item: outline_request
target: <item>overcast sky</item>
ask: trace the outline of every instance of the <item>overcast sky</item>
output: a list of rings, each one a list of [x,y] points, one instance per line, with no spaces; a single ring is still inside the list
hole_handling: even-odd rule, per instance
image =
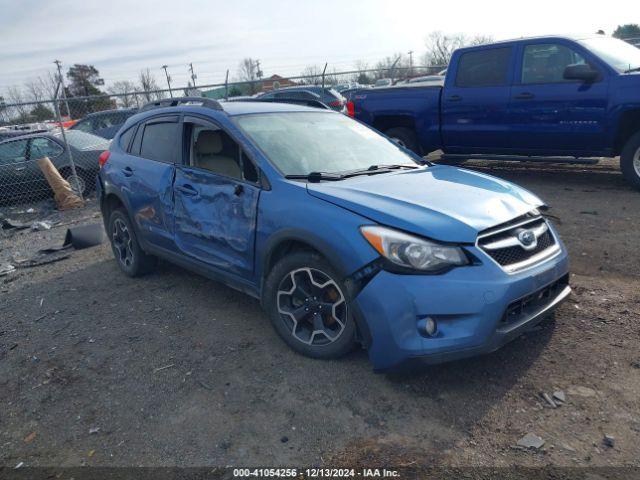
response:
[[[175,85],[186,85],[188,63],[193,62],[200,85],[223,81],[226,68],[235,76],[240,59],[248,56],[260,59],[265,74],[297,74],[307,65],[329,63],[329,68],[346,69],[359,59],[373,63],[382,57],[414,49],[419,59],[424,50],[425,37],[433,30],[491,35],[496,39],[555,33],[592,33],[601,28],[610,34],[619,23],[640,23],[640,11],[632,0],[584,1],[543,0],[527,1],[458,0],[453,1],[401,0],[276,0],[171,0],[0,0],[0,95],[9,85],[19,85],[53,68],[53,60],[60,59],[66,67],[75,63],[94,64],[108,84],[121,80],[135,80],[141,68],[150,68],[159,81],[164,79],[161,66],[167,63]]]

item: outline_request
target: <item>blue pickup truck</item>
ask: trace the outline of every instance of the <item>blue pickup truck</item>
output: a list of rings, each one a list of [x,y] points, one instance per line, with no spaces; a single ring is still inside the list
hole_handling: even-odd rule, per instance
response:
[[[479,154],[495,156],[548,157],[614,157],[619,155],[622,173],[629,183],[640,189],[640,50],[623,41],[600,35],[580,37],[545,37],[521,39],[459,49],[453,55],[443,86],[404,85],[356,92],[348,105],[348,114],[372,126],[411,150],[424,154],[440,149],[450,156]]]

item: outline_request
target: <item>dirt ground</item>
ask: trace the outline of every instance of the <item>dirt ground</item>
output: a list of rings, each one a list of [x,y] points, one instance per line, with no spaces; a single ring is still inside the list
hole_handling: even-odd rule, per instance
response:
[[[132,280],[118,272],[107,245],[75,252],[59,262],[32,268],[20,268],[0,279],[0,466],[87,465],[116,466],[294,465],[495,466],[601,466],[640,465],[640,193],[626,186],[612,161],[591,167],[476,162],[467,166],[517,182],[542,196],[549,204],[571,256],[573,295],[550,320],[493,354],[404,374],[374,374],[363,351],[338,361],[316,361],[296,355],[279,340],[256,302],[241,293],[163,262],[155,274]],[[61,243],[67,226],[60,226],[44,232],[22,231],[0,237],[0,263],[27,255],[44,246]],[[95,203],[85,209],[54,218],[61,223],[99,223]],[[516,442],[530,432],[544,439],[539,449],[521,449]],[[563,391],[567,401],[553,409],[540,395]],[[606,434],[615,438],[608,447],[603,440]]]

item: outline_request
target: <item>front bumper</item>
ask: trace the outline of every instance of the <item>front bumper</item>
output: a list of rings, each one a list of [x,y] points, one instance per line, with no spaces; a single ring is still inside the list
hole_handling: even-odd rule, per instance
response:
[[[565,247],[560,243],[561,250],[558,255],[518,274],[508,274],[492,262],[454,269],[442,275],[402,275],[381,271],[363,288],[353,301],[353,310],[362,329],[367,328],[366,336],[369,340],[368,353],[375,370],[391,369],[412,360],[432,364],[493,352],[539,322],[571,293],[568,283],[568,259]],[[421,332],[420,325],[427,316],[438,322],[438,333],[431,337]]]

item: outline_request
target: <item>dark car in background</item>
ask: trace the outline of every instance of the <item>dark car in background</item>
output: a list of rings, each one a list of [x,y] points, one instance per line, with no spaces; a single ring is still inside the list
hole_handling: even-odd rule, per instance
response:
[[[47,197],[51,191],[37,163],[37,159],[47,156],[62,175],[74,189],[83,193],[93,188],[98,167],[98,158],[101,153],[109,148],[110,141],[98,136],[83,132],[70,130],[66,132],[67,148],[60,132],[50,133],[49,132],[25,135],[0,142],[0,198],[5,199],[20,197]],[[75,165],[75,176],[71,167],[71,157]]]
[[[346,101],[344,97],[333,88],[309,85],[303,85],[305,86],[286,87],[264,93],[257,96],[258,99],[296,98],[293,96],[301,94],[299,92],[307,92],[318,96],[319,100],[327,105],[333,110],[344,113],[346,112]]]
[[[71,127],[70,130],[77,130],[99,136],[111,140],[120,128],[126,121],[130,117],[139,111],[135,108],[130,109],[122,109],[108,110],[92,113],[87,115]]]

